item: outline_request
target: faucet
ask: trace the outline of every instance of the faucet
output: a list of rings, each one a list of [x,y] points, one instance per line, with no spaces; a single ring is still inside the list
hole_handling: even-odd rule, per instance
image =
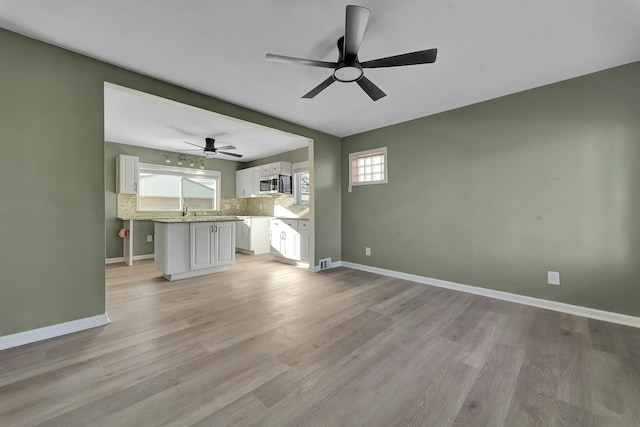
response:
[[[188,208],[186,204],[184,204],[182,214],[183,217],[188,215]]]

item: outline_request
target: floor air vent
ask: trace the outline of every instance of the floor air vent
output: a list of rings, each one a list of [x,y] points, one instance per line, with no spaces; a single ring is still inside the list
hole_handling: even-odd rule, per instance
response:
[[[320,266],[320,270],[324,270],[332,268],[331,267],[331,258],[324,258],[326,259],[321,259],[319,262]]]

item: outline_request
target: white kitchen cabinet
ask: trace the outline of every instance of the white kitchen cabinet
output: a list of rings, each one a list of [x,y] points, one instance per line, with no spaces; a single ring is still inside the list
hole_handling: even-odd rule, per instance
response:
[[[190,269],[193,270],[211,268],[215,265],[214,223],[206,222],[200,223],[190,223]]]
[[[266,217],[237,217],[243,221],[236,222],[236,250],[243,253],[254,255],[269,253],[270,249],[270,219]]]
[[[257,166],[260,168],[260,174],[261,178],[266,178],[272,175],[271,170],[271,166],[270,164],[266,164],[266,165]]]
[[[259,196],[259,183],[261,175],[261,167],[255,167],[236,171],[236,198],[242,198],[255,197]]]
[[[294,260],[299,260],[299,242],[298,223],[298,219],[290,219],[286,220],[283,220],[284,226],[283,234],[285,242],[284,243],[284,250],[283,257]]]
[[[299,260],[305,262],[309,262],[310,229],[310,224],[309,220],[299,220],[298,223],[299,245]]]
[[[220,266],[232,264],[235,262],[235,243],[236,239],[235,230],[235,222],[216,222],[214,225],[214,266]]]
[[[235,222],[203,222],[190,224],[191,237],[190,270],[206,269],[218,266],[228,265],[235,262]]]
[[[119,194],[138,194],[139,174],[138,168],[139,160],[137,156],[119,155],[116,161],[116,192]]]
[[[283,256],[284,251],[285,251],[283,243],[284,243],[283,238],[284,224],[282,220],[278,219],[271,219],[270,224],[270,242],[271,246],[270,251],[272,255],[276,255]]]
[[[305,219],[272,219],[271,224],[271,252],[278,260],[291,261],[301,261],[308,262],[309,258],[309,244],[310,234],[309,221]]]
[[[288,176],[292,175],[292,163],[288,162],[278,162],[279,164],[279,170],[280,168],[279,174]]]
[[[235,263],[235,221],[177,222],[169,222],[155,221],[155,267],[163,272],[163,276],[169,280],[174,280],[208,274],[226,270],[227,265]]]
[[[275,162],[260,166],[261,176],[263,178],[275,175],[292,175],[292,166],[290,162]]]
[[[253,171],[250,169],[245,169],[236,171],[236,198],[243,198],[250,197],[251,186],[250,183],[250,179],[253,175]]]
[[[154,263],[155,267],[166,275],[170,275],[184,272],[190,270],[190,231],[188,223],[183,223],[171,224],[154,222]]]

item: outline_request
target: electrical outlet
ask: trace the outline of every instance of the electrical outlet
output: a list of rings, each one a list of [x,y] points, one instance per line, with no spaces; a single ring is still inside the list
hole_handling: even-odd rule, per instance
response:
[[[560,285],[560,273],[558,272],[553,271],[549,271],[547,272],[548,280],[548,284],[553,285]]]
[[[371,248],[369,247],[365,247],[365,255],[367,256],[371,256]]]
[[[224,207],[225,210],[230,210],[231,207],[230,204],[225,204]]]
[[[153,242],[153,235],[147,235],[146,237],[146,241],[149,242]]]

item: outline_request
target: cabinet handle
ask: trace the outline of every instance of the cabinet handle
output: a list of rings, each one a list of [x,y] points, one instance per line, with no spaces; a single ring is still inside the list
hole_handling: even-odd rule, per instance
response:
[[[217,232],[217,226],[214,226],[214,232]]]
[[[134,183],[134,191],[137,192],[138,190],[137,186],[139,185],[136,183]]]
[[[214,232],[214,230],[213,226],[210,226],[210,232]]]

